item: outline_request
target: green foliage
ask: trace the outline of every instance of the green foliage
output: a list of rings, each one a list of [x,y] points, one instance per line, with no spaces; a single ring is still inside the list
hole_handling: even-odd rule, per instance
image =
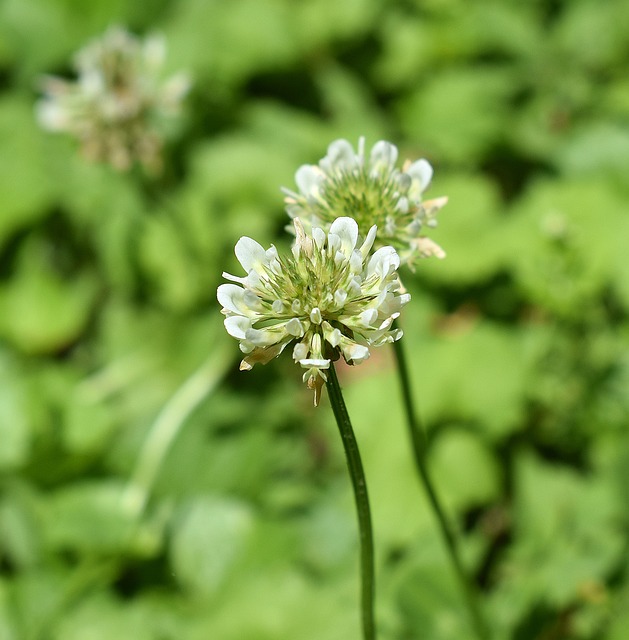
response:
[[[389,139],[399,146],[402,159],[426,157],[436,169],[428,197],[449,196],[432,236],[448,254],[400,274],[413,299],[400,318],[416,396],[428,435],[429,465],[485,600],[497,640],[625,640],[629,623],[629,516],[629,263],[627,259],[629,139],[629,6],[625,0],[478,0],[401,1],[351,0],[154,0],[140,4],[105,0],[6,0],[0,3],[0,465],[0,640],[285,640],[358,639],[357,530],[341,446],[325,396],[317,410],[288,355],[246,374],[237,371],[238,345],[224,333],[215,294],[222,272],[237,270],[232,248],[240,235],[285,247],[290,241],[280,187],[294,188],[294,170],[323,156],[333,138]],[[360,367],[338,369],[365,463],[374,518],[378,575],[378,621],[381,640],[458,640],[472,637],[459,590],[412,462],[391,355],[385,347]],[[72,54],[111,24],[122,24],[140,35],[159,30],[166,36],[168,73],[187,68],[195,80],[179,126],[172,133],[161,178],[86,163],[72,140],[39,129],[33,106],[43,74],[70,75]]]

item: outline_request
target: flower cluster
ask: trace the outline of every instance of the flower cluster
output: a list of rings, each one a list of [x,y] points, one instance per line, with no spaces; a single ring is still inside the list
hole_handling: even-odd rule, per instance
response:
[[[370,255],[376,235],[376,227],[372,226],[362,244],[358,247],[359,233],[357,221],[348,217],[339,217],[332,222],[327,233],[316,227],[305,230],[300,220],[294,219],[295,241],[291,255],[282,258],[273,245],[267,250],[251,238],[242,237],[235,246],[236,256],[247,275],[239,277],[224,273],[224,277],[236,284],[221,284],[216,294],[226,316],[224,323],[229,334],[240,341],[240,350],[245,354],[240,370],[248,370],[258,363],[267,363],[294,342],[293,359],[305,369],[304,380],[315,393],[314,401],[317,406],[330,362],[342,356],[350,364],[361,363],[370,356],[369,347],[395,341],[402,336],[401,330],[392,328],[393,321],[399,316],[400,310],[410,299],[410,295],[402,292],[396,271],[400,259],[392,246],[383,246]]]
[[[419,234],[423,228],[436,226],[436,213],[448,202],[446,197],[423,201],[422,196],[432,177],[432,167],[425,159],[409,162],[400,170],[395,167],[398,156],[397,146],[385,141],[379,141],[372,147],[369,158],[365,157],[364,138],[360,138],[357,153],[350,142],[341,138],[329,144],[327,155],[316,165],[302,165],[297,171],[295,177],[298,193],[284,188],[287,212],[292,218],[299,217],[306,228],[315,227],[326,229],[339,217],[350,216],[356,219],[361,231],[375,224],[379,228],[377,246],[392,245],[398,252],[402,263],[412,266],[417,258],[432,256],[445,257],[445,253],[435,242]]]
[[[118,170],[128,170],[136,160],[148,170],[156,173],[161,167],[162,135],[157,121],[176,115],[190,84],[187,75],[180,73],[163,82],[160,73],[165,57],[165,44],[162,38],[155,36],[140,40],[120,27],[111,27],[101,39],[91,42],[75,56],[75,67],[79,78],[73,83],[57,77],[46,77],[43,81],[44,96],[37,105],[37,113],[40,124],[48,130],[70,133],[80,141],[83,154],[91,160],[108,162]]]

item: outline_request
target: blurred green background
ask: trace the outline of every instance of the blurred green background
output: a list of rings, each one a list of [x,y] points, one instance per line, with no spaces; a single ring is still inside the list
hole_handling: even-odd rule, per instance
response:
[[[215,294],[223,270],[238,272],[232,249],[241,234],[286,247],[281,186],[293,188],[297,166],[318,161],[333,138],[389,140],[399,145],[401,158],[427,157],[436,170],[428,196],[450,196],[433,237],[449,253],[446,261],[428,260],[403,277],[414,298],[401,317],[416,393],[430,439],[430,462],[439,490],[461,534],[465,558],[482,590],[497,640],[623,640],[629,636],[629,259],[629,4],[624,0],[300,0],[89,0],[1,0],[0,5],[0,640],[347,640],[359,637],[357,536],[353,502],[342,451],[327,401],[316,410],[289,355],[248,373],[237,372],[238,347],[223,329]],[[364,366],[340,372],[365,463],[374,514],[378,571],[377,608],[381,640],[467,640],[472,632],[432,516],[413,470],[389,349],[381,348]],[[168,71],[189,70],[194,82],[178,132],[167,149],[168,179],[160,182],[82,162],[73,140],[41,131],[33,118],[39,78],[47,72],[72,78],[71,56],[113,23],[142,35],[158,30],[168,39]]]

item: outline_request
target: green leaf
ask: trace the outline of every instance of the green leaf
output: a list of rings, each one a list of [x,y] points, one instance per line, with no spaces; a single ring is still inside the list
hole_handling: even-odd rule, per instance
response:
[[[29,454],[31,445],[31,435],[27,415],[27,399],[26,394],[20,383],[19,371],[4,354],[0,351],[0,441],[2,445],[0,449],[0,469],[7,470],[20,467],[25,463]]]
[[[246,549],[252,532],[253,518],[251,511],[247,505],[238,501],[219,497],[207,497],[195,500],[184,510],[176,526],[171,543],[170,556],[174,574],[180,584],[194,592],[209,596],[217,594],[229,577],[239,559]]]
[[[592,584],[604,584],[609,571],[623,555],[624,537],[617,523],[625,508],[603,479],[586,478],[569,469],[562,469],[542,462],[529,454],[522,454],[516,464],[516,493],[514,515],[514,532],[517,540],[509,556],[509,577],[505,582],[506,589],[520,591],[520,598],[532,603],[543,601],[552,607],[565,606],[579,599],[582,591]]]
[[[452,429],[447,429],[437,437],[430,450],[429,465],[439,494],[445,503],[455,510],[459,511],[490,502],[500,495],[500,472],[497,461],[490,451],[477,436],[467,431]]]
[[[40,220],[45,214],[53,193],[52,184],[45,170],[44,133],[39,131],[31,103],[17,96],[0,99],[0,138],[3,142],[3,148],[11,151],[0,154],[0,192],[2,196],[2,211],[0,215],[0,249],[14,232]]]
[[[84,387],[79,386],[74,389],[72,394],[64,408],[63,437],[64,444],[72,453],[82,454],[97,453],[107,443],[117,426],[113,409],[92,397]]]
[[[147,274],[156,289],[155,297],[168,307],[180,311],[190,308],[205,291],[203,273],[195,257],[189,250],[177,226],[177,221],[154,217],[144,223],[140,242],[140,258]]]
[[[623,240],[629,233],[629,218],[626,214],[625,197],[606,180],[593,178],[574,181],[542,181],[535,183],[512,211],[512,221],[507,248],[511,253],[511,264],[529,295],[541,305],[561,314],[580,314],[580,308],[585,304],[590,304],[599,291],[612,282],[626,299],[629,292],[626,276],[628,272]]]
[[[71,282],[64,280],[52,271],[44,260],[45,248],[35,241],[26,243],[21,252],[18,271],[9,282],[0,287],[0,305],[5,311],[0,317],[0,333],[20,350],[29,354],[36,354],[53,352],[68,346],[77,339],[87,322],[95,296],[93,277],[85,270]]]
[[[496,187],[489,181],[483,178],[460,175],[453,175],[442,177],[437,174],[430,187],[430,197],[448,196],[448,203],[439,213],[439,227],[427,230],[426,235],[435,240],[446,252],[446,258],[442,260],[434,258],[424,260],[418,264],[417,269],[420,274],[436,282],[443,282],[461,287],[490,277],[508,261],[504,249],[505,224]]]
[[[0,503],[0,545],[3,550],[3,555],[13,566],[21,571],[26,571],[42,563],[43,559],[41,535],[41,499],[26,483],[15,483],[7,488],[4,496]]]
[[[13,621],[13,615],[9,590],[8,581],[0,580],[0,640],[18,640],[18,636]]]
[[[591,176],[600,176],[604,178],[615,178],[620,185],[629,170],[629,128],[606,122],[590,122],[572,135],[559,150],[557,156],[557,161],[562,171],[571,178],[591,179]]]
[[[124,485],[114,480],[84,480],[64,487],[52,493],[46,504],[44,535],[46,543],[51,550],[72,550],[84,554],[120,552],[128,546],[135,522],[132,516],[125,508],[123,500]]]
[[[427,150],[429,159],[435,158],[439,162],[448,162],[458,165],[467,165],[478,161],[494,145],[501,142],[506,127],[508,98],[513,89],[509,74],[502,70],[477,66],[471,69],[461,68],[449,68],[431,78],[400,104],[400,119],[404,133],[408,138],[420,140]]]
[[[139,640],[156,640],[163,636],[154,629],[150,619],[147,619],[147,612],[142,607],[121,603],[105,592],[98,592],[81,601],[66,614],[59,624],[54,625],[53,639],[58,640],[108,640],[127,637]]]
[[[44,634],[50,627],[51,623],[62,609],[68,596],[72,581],[77,578],[78,573],[75,568],[72,572],[62,570],[53,564],[18,573],[11,584],[11,602],[13,606],[15,625],[17,638],[37,637]]]
[[[427,558],[425,552],[422,556],[407,563],[396,580],[395,596],[399,610],[401,633],[402,637],[415,637],[417,630],[435,640],[452,640],[472,637],[472,631],[466,616],[466,608],[462,601],[460,588],[445,557],[440,555]]]
[[[535,332],[523,329],[505,328],[497,324],[461,312],[450,319],[443,317],[435,322],[443,322],[442,329],[435,335],[434,331],[410,331],[412,317],[400,325],[406,330],[404,338],[410,361],[415,364],[413,376],[415,393],[420,402],[421,410],[429,423],[437,420],[476,421],[485,434],[493,438],[503,437],[517,428],[524,409],[523,405],[530,368],[530,345],[536,341]]]

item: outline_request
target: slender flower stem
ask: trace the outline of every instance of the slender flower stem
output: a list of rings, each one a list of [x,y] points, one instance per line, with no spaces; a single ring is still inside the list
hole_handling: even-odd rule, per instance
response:
[[[481,609],[477,594],[463,565],[456,538],[439,499],[427,468],[426,459],[426,437],[416,413],[410,382],[409,372],[402,341],[398,340],[393,343],[399,377],[401,385],[407,422],[412,444],[416,468],[435,514],[452,563],[463,590],[475,632],[479,640],[489,640],[491,636],[490,630]]]
[[[375,582],[373,535],[367,488],[363,467],[357,443],[338,380],[334,365],[331,361],[326,384],[331,404],[341,436],[346,456],[348,468],[352,483],[358,516],[361,554],[361,601],[363,636],[364,640],[375,640],[374,602]]]
[[[222,344],[215,347],[206,361],[184,382],[163,407],[150,429],[122,498],[125,508],[136,517],[140,516],[145,507],[158,474],[166,456],[174,440],[190,415],[215,387],[220,381],[231,359],[227,344]]]

